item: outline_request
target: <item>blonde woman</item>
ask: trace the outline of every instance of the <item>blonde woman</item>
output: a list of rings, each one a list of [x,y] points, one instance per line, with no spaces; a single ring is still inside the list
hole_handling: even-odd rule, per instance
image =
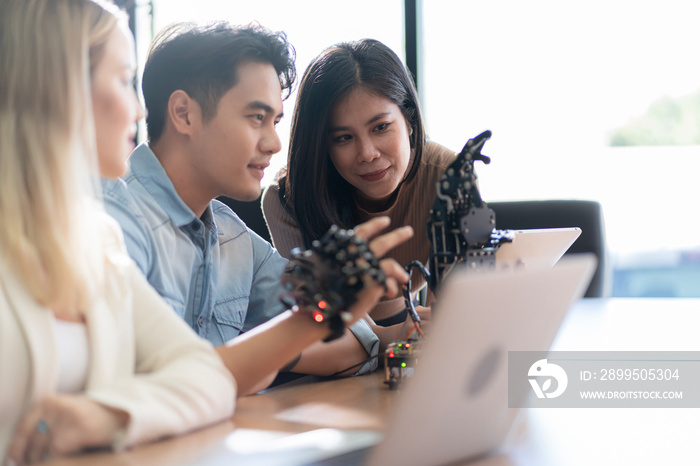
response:
[[[144,116],[131,84],[134,70],[133,43],[124,15],[112,5],[88,0],[1,0],[0,5],[0,255],[0,464],[30,462],[77,452],[89,447],[124,447],[168,435],[177,434],[231,416],[236,393],[233,378],[209,343],[198,338],[151,288],[126,254],[118,225],[105,214],[95,192],[99,175],[117,177],[124,173],[137,121]]]

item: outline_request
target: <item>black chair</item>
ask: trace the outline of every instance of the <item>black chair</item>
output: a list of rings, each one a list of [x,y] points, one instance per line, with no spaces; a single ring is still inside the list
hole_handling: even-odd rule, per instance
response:
[[[496,229],[527,229],[573,227],[581,227],[582,233],[567,252],[569,254],[592,252],[597,256],[598,265],[591,282],[584,297],[599,297],[608,296],[610,288],[608,282],[611,276],[607,271],[608,265],[603,212],[599,202],[586,200],[529,200],[525,201],[513,201],[487,202],[488,206],[496,213]]]
[[[271,243],[271,236],[263,216],[261,201],[261,197],[254,201],[240,201],[229,197],[223,196],[218,197],[217,199],[228,206],[245,222],[248,227],[264,239]]]

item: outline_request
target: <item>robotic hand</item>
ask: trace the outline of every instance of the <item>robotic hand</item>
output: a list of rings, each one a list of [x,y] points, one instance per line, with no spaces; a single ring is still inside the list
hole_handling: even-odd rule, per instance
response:
[[[356,295],[364,286],[365,280],[370,279],[380,284],[385,284],[386,277],[379,265],[379,261],[370,249],[367,241],[357,238],[352,230],[343,230],[333,225],[321,240],[313,241],[311,249],[304,251],[297,247],[291,251],[292,257],[281,280],[289,292],[280,296],[280,300],[292,310],[308,312],[317,323],[328,323],[332,334],[324,341],[329,341],[340,337],[344,333],[346,322],[352,318],[346,310],[356,301]]]
[[[426,226],[431,245],[427,270],[419,261],[410,262],[406,267],[410,274],[415,269],[419,270],[427,280],[430,290],[437,295],[438,287],[447,274],[460,263],[470,269],[477,269],[495,267],[495,254],[502,243],[513,241],[513,231],[496,230],[495,214],[482,199],[478,189],[474,167],[474,161],[490,162],[489,158],[481,153],[484,144],[491,136],[491,131],[486,131],[467,142],[455,160],[447,169],[437,184],[437,195]],[[394,342],[385,350],[384,361],[386,374],[385,383],[392,389],[397,388],[402,380],[411,373],[420,356],[421,346],[419,339],[410,335],[405,340]],[[418,335],[422,336],[420,321],[410,297],[410,281],[403,289],[406,308],[414,322]]]
[[[496,230],[495,214],[482,199],[478,189],[477,178],[474,169],[474,161],[481,161],[486,164],[490,163],[490,158],[480,153],[484,144],[491,136],[491,131],[485,131],[468,141],[456,159],[447,169],[437,184],[437,193],[427,226],[427,232],[431,245],[429,260],[430,276],[428,282],[430,288],[435,294],[440,283],[448,273],[457,263],[464,262],[468,268],[495,267],[495,253],[501,244],[513,241],[513,232],[504,230]]]

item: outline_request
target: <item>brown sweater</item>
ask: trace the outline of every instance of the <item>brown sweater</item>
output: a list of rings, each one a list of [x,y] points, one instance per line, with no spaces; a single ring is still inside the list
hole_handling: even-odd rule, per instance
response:
[[[359,224],[378,216],[390,216],[393,228],[410,224],[414,229],[414,237],[385,255],[394,259],[403,266],[414,260],[418,260],[427,265],[430,246],[426,230],[426,224],[436,196],[436,184],[446,168],[455,158],[457,154],[434,142],[428,142],[425,147],[420,167],[412,181],[402,184],[393,204],[383,211],[370,213],[358,208]],[[279,198],[279,188],[277,184],[272,184],[265,191],[262,201],[264,216],[272,238],[274,246],[283,257],[291,258],[290,249],[303,246],[302,235],[295,221],[283,207]],[[392,316],[404,309],[403,298],[381,301],[370,314],[375,321]],[[414,272],[412,279],[412,292],[419,289],[426,283],[421,275]]]

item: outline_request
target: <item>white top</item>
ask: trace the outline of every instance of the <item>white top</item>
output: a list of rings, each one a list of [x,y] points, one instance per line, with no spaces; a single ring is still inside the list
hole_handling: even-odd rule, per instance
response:
[[[105,269],[103,279],[95,282],[93,300],[83,309],[89,350],[89,374],[84,392],[93,402],[129,414],[124,434],[113,439],[112,448],[117,450],[137,444],[179,434],[232,416],[235,398],[235,381],[209,342],[197,336],[152,287],[124,250],[121,230],[115,220],[99,210],[99,204],[94,212],[88,211],[92,227],[97,228],[102,239]],[[56,352],[57,330],[53,313],[34,299],[12,265],[0,253],[0,464],[4,465],[9,444],[28,409],[46,397],[56,393],[58,374],[62,373]],[[71,367],[77,367],[76,358],[69,358]]]
[[[56,389],[58,393],[78,393],[85,390],[89,366],[89,345],[86,324],[79,322],[72,322],[55,319],[56,351],[58,365]]]

